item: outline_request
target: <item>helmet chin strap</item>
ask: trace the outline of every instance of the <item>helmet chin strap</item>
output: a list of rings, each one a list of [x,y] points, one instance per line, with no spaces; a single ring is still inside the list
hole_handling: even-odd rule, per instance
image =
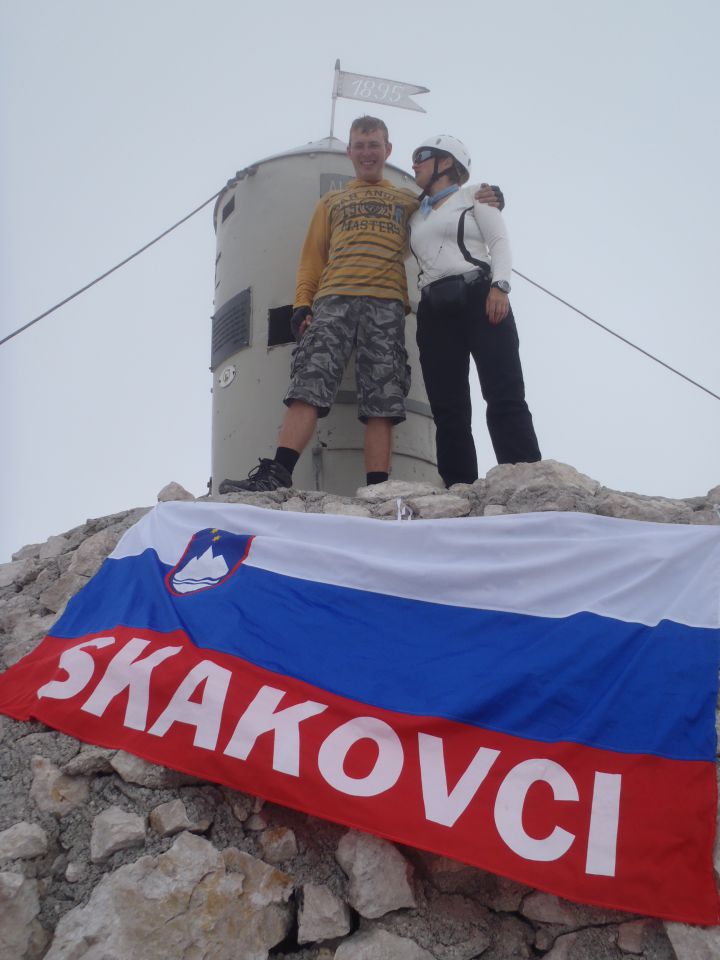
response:
[[[419,198],[421,202],[426,196],[429,196],[428,190],[433,184],[446,175],[447,171],[439,172],[439,161],[441,158],[436,155],[434,158],[434,167],[433,172],[426,186],[423,190]]]

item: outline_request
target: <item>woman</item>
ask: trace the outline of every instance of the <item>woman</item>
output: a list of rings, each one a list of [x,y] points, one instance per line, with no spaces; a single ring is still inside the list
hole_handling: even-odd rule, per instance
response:
[[[508,237],[500,210],[474,200],[475,187],[467,186],[471,162],[466,147],[454,137],[440,135],[427,139],[413,154],[415,181],[423,189],[420,208],[410,219],[410,245],[420,267],[418,282],[422,296],[417,314],[417,339],[423,375],[436,427],[438,470],[446,486],[459,482],[472,483],[479,475],[471,426],[469,359],[474,359],[486,405],[486,420],[498,463],[534,462],[542,459],[529,410],[526,405],[517,331],[509,302],[511,259]]]

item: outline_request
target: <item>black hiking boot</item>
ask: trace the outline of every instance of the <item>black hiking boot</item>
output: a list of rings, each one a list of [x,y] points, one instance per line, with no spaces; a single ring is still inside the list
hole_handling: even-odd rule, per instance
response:
[[[281,488],[288,488],[292,486],[292,476],[282,465],[273,459],[261,459],[257,467],[250,471],[247,479],[238,481],[227,479],[223,480],[219,486],[218,491],[221,495],[236,492],[260,492],[271,491]]]

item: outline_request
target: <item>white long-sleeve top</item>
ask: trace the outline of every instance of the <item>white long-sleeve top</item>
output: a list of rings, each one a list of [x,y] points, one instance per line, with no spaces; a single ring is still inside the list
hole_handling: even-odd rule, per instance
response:
[[[493,281],[504,280],[510,282],[512,265],[509,237],[500,211],[473,199],[478,189],[477,185],[465,185],[432,210],[426,218],[419,209],[409,219],[410,247],[418,262],[420,269],[418,284],[420,289],[430,283],[443,277],[465,273],[476,269],[474,264],[466,260],[457,243],[458,222],[463,210],[473,207],[465,216],[464,242],[471,256],[490,265]]]

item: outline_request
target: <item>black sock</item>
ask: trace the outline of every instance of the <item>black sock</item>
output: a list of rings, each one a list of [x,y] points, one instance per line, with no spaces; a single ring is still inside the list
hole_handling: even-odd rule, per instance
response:
[[[300,455],[299,452],[287,447],[278,447],[276,451],[274,459],[284,467],[291,475],[296,465]]]
[[[374,472],[368,472],[366,475],[366,481],[367,485],[374,485],[383,482],[387,481],[389,478],[389,474],[386,472],[376,471]]]

